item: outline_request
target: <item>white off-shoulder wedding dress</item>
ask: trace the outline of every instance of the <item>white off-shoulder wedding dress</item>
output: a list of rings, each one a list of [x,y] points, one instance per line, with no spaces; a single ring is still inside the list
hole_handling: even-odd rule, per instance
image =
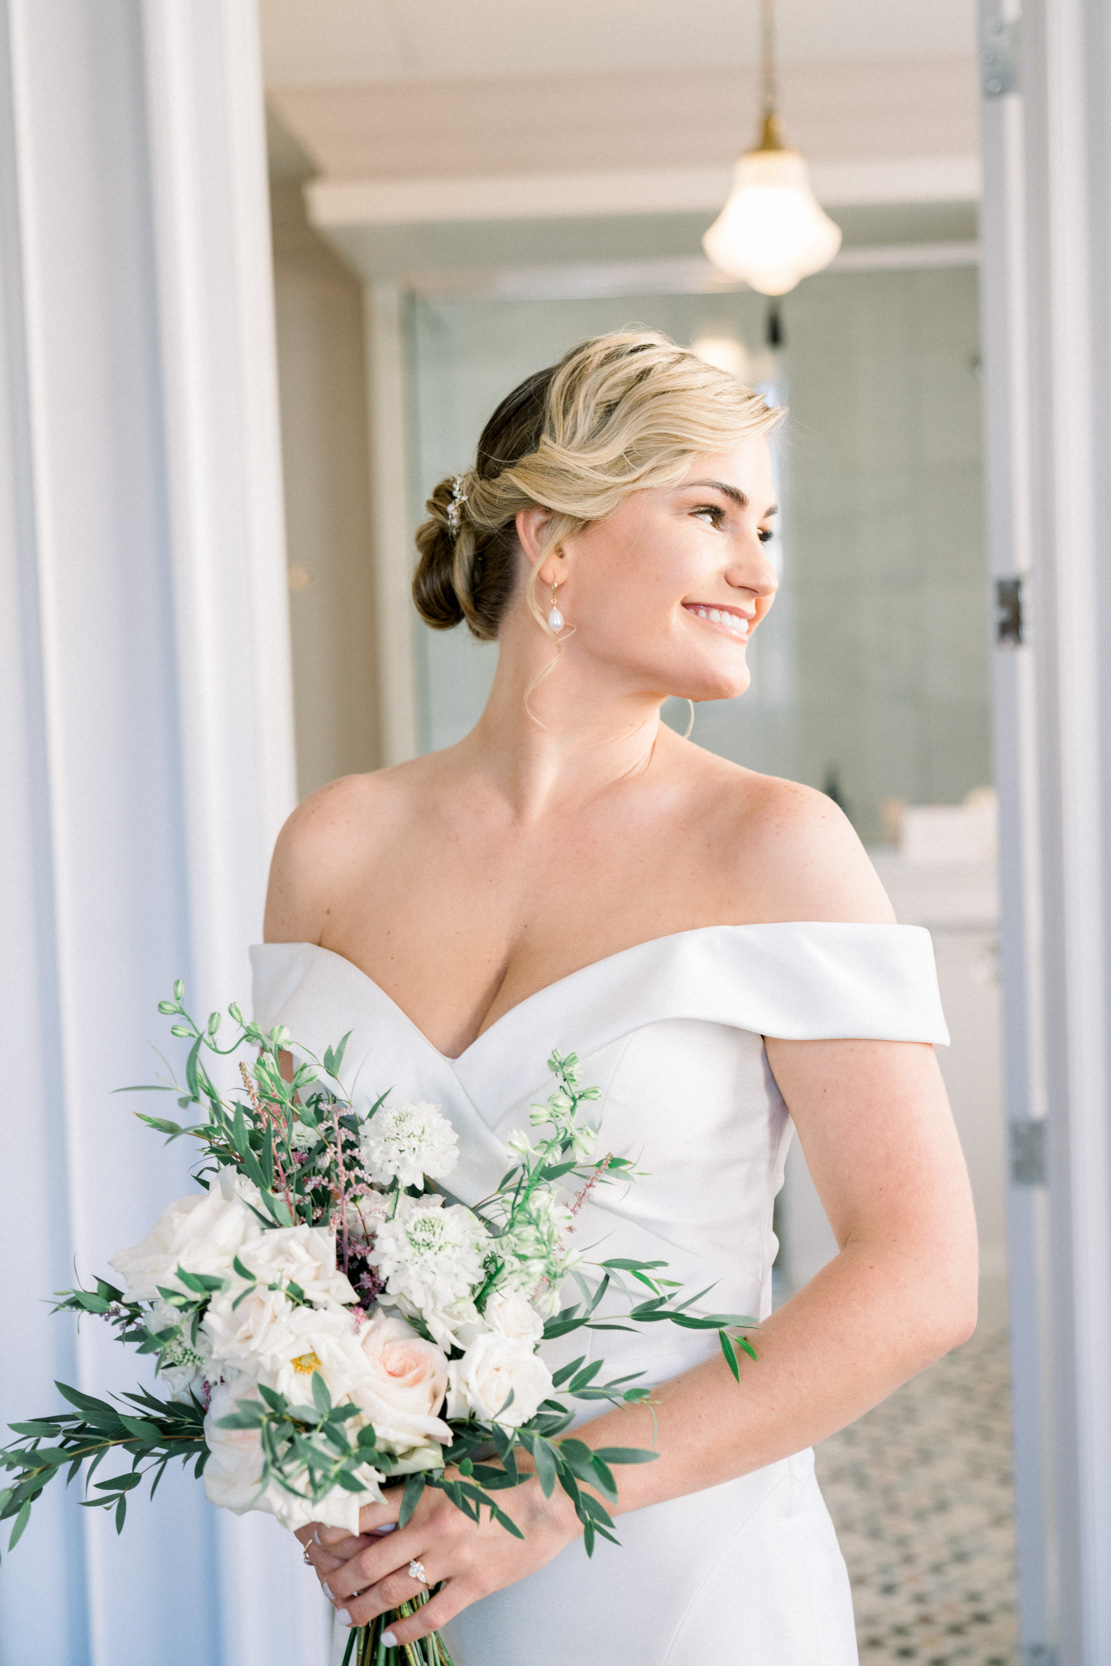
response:
[[[342,1075],[366,1104],[389,1088],[393,1102],[437,1101],[458,1131],[462,1155],[450,1188],[464,1202],[476,1202],[494,1189],[506,1167],[504,1138],[551,1089],[545,1062],[552,1048],[580,1054],[584,1083],[597,1085],[601,1149],[635,1158],[644,1175],[633,1186],[600,1188],[580,1211],[575,1233],[599,1255],[663,1259],[692,1292],[713,1283],[712,1309],[766,1316],[771,1308],[772,1213],[792,1129],[766,1058],[763,1036],[791,1039],[863,1038],[947,1042],[929,934],[919,927],[824,923],[700,927],[642,943],[564,977],[506,1012],[455,1060],[442,1055],[373,981],[344,957],[311,944],[269,944],[254,948],[254,1016],[265,1028],[281,1023],[316,1053],[351,1030]],[[601,1542],[591,1560],[577,1541],[535,1574],[469,1608],[445,1629],[457,1666],[853,1666],[857,1657],[847,1572],[814,1475],[812,1452],[805,1451],[726,1483],[619,1517],[620,1548]],[[715,1336],[659,1325],[647,1333],[579,1332],[546,1349],[554,1361],[595,1349],[607,1359],[607,1376],[642,1370],[644,1384],[662,1382],[718,1349]]]

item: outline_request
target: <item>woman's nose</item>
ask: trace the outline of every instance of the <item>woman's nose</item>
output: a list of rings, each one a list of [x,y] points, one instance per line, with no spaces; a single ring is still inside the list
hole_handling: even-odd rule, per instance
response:
[[[746,561],[737,563],[726,572],[726,580],[734,588],[750,591],[758,598],[771,598],[778,588],[778,578],[770,560],[764,552],[764,547],[760,545],[756,554]]]

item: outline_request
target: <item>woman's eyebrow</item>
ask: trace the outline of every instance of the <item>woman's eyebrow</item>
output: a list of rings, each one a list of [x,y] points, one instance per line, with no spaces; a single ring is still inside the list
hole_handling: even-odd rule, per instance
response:
[[[717,491],[736,502],[740,508],[748,508],[750,500],[744,492],[735,486],[715,480],[697,480],[684,482],[681,489],[702,488],[709,488]],[[778,513],[778,505],[772,504],[760,519],[767,519]]]
[[[723,482],[708,479],[683,482],[683,489],[698,488],[707,488],[715,490],[736,502],[740,508],[748,508],[750,500],[747,495],[737,487]]]

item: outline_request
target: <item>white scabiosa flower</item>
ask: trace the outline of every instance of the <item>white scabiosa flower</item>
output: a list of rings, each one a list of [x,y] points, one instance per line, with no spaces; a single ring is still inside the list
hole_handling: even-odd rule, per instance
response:
[[[425,1102],[380,1108],[362,1131],[361,1158],[367,1178],[382,1186],[396,1179],[402,1187],[419,1186],[425,1176],[442,1180],[455,1168],[459,1153],[458,1140],[455,1131],[436,1105]]]
[[[379,1225],[373,1257],[380,1277],[386,1281],[387,1294],[412,1313],[426,1319],[429,1314],[470,1303],[476,1286],[481,1282],[490,1240],[484,1224],[463,1205],[442,1206],[442,1198],[402,1198],[394,1218]]]

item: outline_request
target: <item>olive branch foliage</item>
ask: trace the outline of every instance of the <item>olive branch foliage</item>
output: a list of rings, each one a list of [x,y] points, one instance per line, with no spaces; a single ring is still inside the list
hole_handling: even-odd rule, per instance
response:
[[[199,1180],[213,1167],[232,1166],[256,1186],[262,1209],[248,1202],[265,1228],[323,1224],[339,1214],[338,1260],[348,1272],[353,1254],[346,1232],[362,1123],[339,1079],[349,1034],[318,1059],[279,1026],[266,1033],[231,1005],[232,1041],[220,1045],[221,1013],[199,1026],[186,1012],[182,982],[158,1010],[173,1020],[171,1034],[188,1042],[183,1084],[173,1079],[121,1091],[172,1092],[180,1112],[203,1111],[203,1120],[183,1123],[139,1111],[139,1120],[171,1141],[187,1136],[202,1147]],[[0,1522],[14,1518],[8,1549],[13,1549],[27,1526],[33,1504],[56,1476],[65,1472],[67,1484],[84,1470],[85,1507],[113,1510],[117,1532],[122,1531],[131,1494],[148,1478],[152,1496],[170,1463],[178,1459],[200,1478],[209,1454],[204,1436],[205,1406],[192,1394],[187,1402],[159,1398],[146,1388],[116,1396],[117,1405],[60,1382],[54,1385],[72,1409],[9,1424],[18,1439],[1,1450]],[[497,1498],[536,1475],[546,1498],[559,1486],[574,1505],[589,1555],[599,1537],[618,1543],[608,1506],[618,1499],[614,1467],[653,1461],[656,1451],[630,1447],[594,1447],[566,1433],[575,1415],[563,1398],[547,1398],[535,1416],[516,1429],[472,1421],[457,1422],[441,1468],[406,1475],[398,1525],[408,1522],[425,1488],[437,1489],[476,1524],[485,1513],[516,1538],[524,1535]],[[219,1426],[258,1432],[262,1455],[260,1491],[273,1480],[292,1495],[318,1503],[334,1487],[365,1494],[367,1465],[390,1477],[399,1460],[378,1448],[374,1428],[347,1429],[359,1407],[334,1403],[321,1373],[312,1372],[312,1405],[299,1405],[264,1385]],[[539,1201],[555,1182],[579,1187],[576,1208],[597,1184],[628,1177],[629,1160],[612,1156],[588,1161],[594,1134],[577,1120],[580,1104],[598,1098],[598,1089],[580,1087],[578,1056],[553,1052],[547,1064],[557,1083],[546,1105],[533,1107],[532,1124],[549,1130],[534,1147],[527,1141],[492,1195],[474,1208],[493,1236],[482,1285],[475,1297],[480,1310],[506,1265],[497,1240],[544,1227]],[[746,1315],[693,1312],[707,1289],[679,1301],[679,1285],[662,1274],[664,1262],[615,1257],[594,1264],[599,1275],[594,1287],[573,1271],[581,1296],[544,1323],[545,1341],[583,1329],[622,1330],[659,1323],[717,1332],[728,1367],[739,1383],[739,1352],[757,1358],[746,1334],[757,1322]],[[115,1329],[117,1340],[163,1363],[195,1344],[208,1302],[230,1281],[177,1268],[177,1286],[158,1290],[171,1321],[153,1331],[151,1310],[99,1276],[92,1287],[59,1292],[53,1311],[100,1317]],[[601,1382],[604,1361],[581,1355],[553,1373],[553,1387],[572,1400],[651,1405],[651,1391],[629,1376]],[[249,1048],[251,1059],[239,1065],[246,1096],[225,1101],[206,1067],[205,1053],[223,1058]],[[624,1313],[598,1312],[609,1291],[627,1295],[632,1283],[643,1292]],[[318,1136],[307,1150],[293,1146],[296,1123]],[[101,1463],[112,1455],[128,1466],[94,1481]],[[234,1269],[248,1295],[255,1276],[236,1258]],[[307,1299],[293,1280],[276,1287],[296,1303]],[[287,1078],[281,1057],[292,1050],[295,1062]]]

